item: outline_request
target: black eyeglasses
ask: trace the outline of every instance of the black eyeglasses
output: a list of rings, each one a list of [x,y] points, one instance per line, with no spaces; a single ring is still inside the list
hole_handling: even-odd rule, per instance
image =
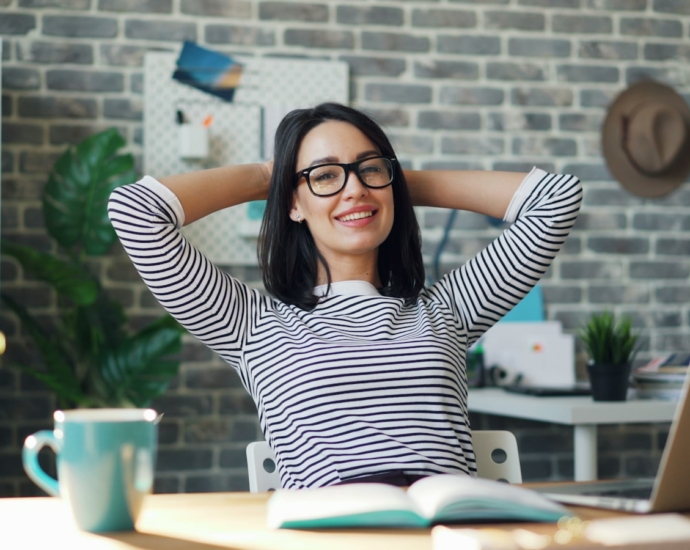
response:
[[[314,195],[323,197],[338,194],[344,187],[350,172],[354,171],[360,181],[364,186],[375,189],[384,188],[391,184],[393,180],[393,163],[397,159],[382,157],[371,157],[351,163],[335,163],[313,166],[300,171],[296,175],[296,181],[304,177],[310,190]]]

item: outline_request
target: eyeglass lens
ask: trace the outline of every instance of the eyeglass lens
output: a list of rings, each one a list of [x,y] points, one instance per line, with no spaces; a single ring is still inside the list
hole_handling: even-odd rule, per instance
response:
[[[345,184],[348,174],[343,166],[334,164],[330,165],[324,165],[316,167],[308,173],[308,178],[312,191],[318,195],[326,195],[338,192]],[[390,160],[383,158],[374,158],[362,160],[356,168],[356,172],[360,180],[368,187],[386,187],[392,180],[392,166]]]

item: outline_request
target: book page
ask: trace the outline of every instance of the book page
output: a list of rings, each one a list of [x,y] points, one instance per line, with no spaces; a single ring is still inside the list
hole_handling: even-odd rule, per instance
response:
[[[403,489],[389,485],[374,483],[355,483],[312,489],[290,490],[278,490],[268,501],[268,523],[270,527],[335,527],[363,525],[400,525],[419,526],[426,523],[420,516],[418,508],[408,497]]]
[[[473,478],[465,475],[443,474],[425,478],[414,483],[408,490],[408,495],[417,505],[425,517],[443,519],[455,518],[460,519],[499,519],[535,518],[557,517],[569,514],[566,509],[535,492],[525,488],[485,479]]]

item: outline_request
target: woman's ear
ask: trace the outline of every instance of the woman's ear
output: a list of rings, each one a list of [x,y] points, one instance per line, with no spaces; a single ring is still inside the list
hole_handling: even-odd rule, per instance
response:
[[[289,214],[291,219],[297,223],[301,223],[304,219],[302,215],[301,209],[297,198],[296,193],[293,196],[292,206]]]

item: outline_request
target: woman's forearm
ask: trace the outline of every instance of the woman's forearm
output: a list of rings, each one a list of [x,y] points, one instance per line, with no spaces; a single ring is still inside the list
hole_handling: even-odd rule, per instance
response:
[[[178,198],[183,208],[185,215],[185,224],[189,224],[216,211],[243,203],[267,198],[271,172],[270,163],[240,165],[216,168],[165,177],[158,179],[161,183],[169,188]]]
[[[525,177],[525,173],[493,171],[462,171],[426,170],[418,171],[406,170],[405,175],[413,204],[417,206],[429,206],[467,210],[502,219],[513,196]]]

